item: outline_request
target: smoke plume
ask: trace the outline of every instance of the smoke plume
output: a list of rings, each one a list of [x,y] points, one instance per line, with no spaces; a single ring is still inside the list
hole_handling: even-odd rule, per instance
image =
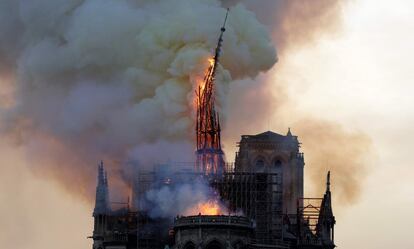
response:
[[[372,151],[371,140],[366,134],[350,129],[346,129],[338,123],[305,113],[297,112],[296,103],[300,101],[293,96],[288,95],[287,87],[289,83],[289,77],[302,74],[298,72],[289,71],[292,75],[283,75],[274,67],[271,71],[255,80],[246,79],[232,85],[229,96],[228,120],[232,120],[223,132],[226,136],[226,149],[234,152],[231,147],[240,139],[240,134],[255,134],[264,130],[273,129],[282,133],[287,131],[287,127],[291,127],[294,134],[299,136],[305,156],[306,189],[311,196],[320,196],[324,190],[325,177],[328,170],[332,170],[334,197],[341,206],[354,203],[361,193],[363,181],[368,174],[370,169],[368,160],[372,158]],[[278,68],[283,67],[291,52],[313,43],[322,37],[334,35],[341,31],[341,10],[350,1],[328,0],[303,1],[299,0],[262,0],[259,5],[255,0],[236,0],[226,2],[230,5],[241,2],[256,13],[260,21],[270,29],[278,51]]]
[[[260,4],[254,0],[222,0],[228,6],[233,6],[238,3],[242,3],[249,9],[255,12],[259,21],[269,27],[278,50],[279,56],[283,56],[285,52],[291,49],[296,48],[304,44],[309,44],[313,42],[321,36],[328,36],[337,33],[340,28],[342,22],[341,15],[342,8],[351,0],[340,1],[342,0],[314,0],[310,1],[296,0],[260,0]]]
[[[311,119],[303,119],[293,125],[297,131],[297,134],[303,134],[300,141],[304,144],[304,148],[307,163],[306,170],[312,182],[320,182],[314,185],[315,192],[320,193],[324,191],[325,185],[323,183],[326,172],[330,170],[334,173],[332,177],[334,193],[335,198],[342,204],[350,204],[359,196],[360,186],[362,186],[361,180],[364,179],[368,172],[368,167],[367,156],[370,152],[370,140],[365,134],[356,132],[347,132],[344,128],[337,124],[319,120]]]
[[[208,58],[212,56],[224,18],[226,10],[219,1],[211,0],[139,1],[119,0],[44,0],[35,2],[7,0],[1,2],[0,15],[3,20],[0,27],[2,35],[0,45],[2,80],[6,72],[13,75],[13,91],[8,91],[13,97],[13,103],[3,104],[0,113],[2,134],[25,147],[34,172],[60,182],[72,192],[91,198],[96,171],[96,162],[101,159],[105,160],[112,184],[121,188],[125,177],[131,176],[132,168],[122,166],[124,161],[137,160],[142,167],[148,167],[154,163],[149,160],[189,160],[179,154],[193,155],[193,143],[194,91],[208,65]],[[217,101],[221,115],[225,117],[225,100],[229,85],[235,80],[253,76],[272,67],[276,60],[276,52],[266,28],[257,21],[254,14],[241,5],[233,7],[227,23],[221,63],[217,76]],[[182,152],[173,154],[167,150]]]
[[[360,185],[359,180],[367,173],[363,155],[370,142],[366,137],[344,129],[339,125],[312,117],[301,116],[301,121],[293,121],[286,113],[296,101],[285,92],[286,82],[273,82],[271,77],[260,73],[271,69],[277,60],[275,46],[276,45],[280,64],[292,49],[312,42],[320,36],[330,34],[340,26],[340,10],[345,1],[319,0],[309,1],[285,0],[192,0],[156,1],[140,0],[55,0],[27,1],[5,0],[0,2],[0,124],[1,135],[24,147],[33,170],[40,176],[56,180],[74,194],[89,198],[93,196],[97,160],[105,160],[111,184],[122,190],[125,181],[134,174],[136,168],[123,162],[135,159],[142,168],[159,161],[174,160],[190,161],[193,154],[194,89],[208,65],[207,58],[212,55],[227,7],[231,7],[220,66],[217,78],[217,102],[221,116],[227,120],[223,134],[227,151],[231,151],[240,135],[268,129],[270,120],[278,120],[274,127],[281,131],[290,125],[303,142],[307,160],[306,171],[315,186],[321,186],[327,167],[339,181],[335,183],[346,203],[355,200]],[[339,140],[347,149],[342,155],[332,143]],[[323,163],[325,158],[329,158],[329,163]],[[227,155],[230,162],[233,155]]]
[[[173,181],[172,185],[154,186],[148,191],[145,194],[141,199],[139,205],[139,209],[147,211],[150,217],[155,218],[170,218],[179,215],[198,215],[199,213],[211,215],[222,214],[227,214],[228,211],[210,186],[207,181],[200,178],[189,180],[180,181],[179,183],[174,183],[174,179],[168,178]]]

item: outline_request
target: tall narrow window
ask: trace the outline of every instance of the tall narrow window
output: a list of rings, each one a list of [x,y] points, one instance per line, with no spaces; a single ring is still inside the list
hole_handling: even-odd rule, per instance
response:
[[[255,167],[255,172],[262,173],[265,171],[265,163],[264,159],[260,158],[256,160]]]
[[[272,171],[277,174],[277,176],[278,182],[282,182],[283,180],[283,173],[282,162],[279,160],[275,160],[274,162],[273,169]]]

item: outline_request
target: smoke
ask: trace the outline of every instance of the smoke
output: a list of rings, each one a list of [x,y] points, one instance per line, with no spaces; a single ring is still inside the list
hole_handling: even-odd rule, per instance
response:
[[[148,215],[152,218],[170,218],[179,215],[196,215],[200,213],[205,214],[225,214],[228,212],[224,205],[219,201],[219,197],[217,196],[209,185],[208,182],[198,177],[197,179],[189,180],[169,185],[164,184],[163,186],[154,186],[141,198],[139,208],[148,212]],[[168,179],[173,181],[175,180],[170,178]]]
[[[264,24],[272,31],[272,36],[277,46],[279,56],[284,56],[287,51],[291,49],[298,48],[305,44],[309,45],[322,36],[330,36],[336,34],[340,29],[342,23],[341,10],[352,0],[314,0],[310,1],[294,0],[260,0],[260,4],[254,0],[222,0],[225,5],[229,7],[239,3],[243,4],[249,9],[255,12],[259,21]]]
[[[347,132],[344,128],[337,124],[315,119],[304,119],[293,125],[300,135],[301,141],[304,145],[303,151],[305,152],[307,165],[305,168],[312,182],[320,182],[314,185],[315,192],[320,193],[324,191],[325,185],[323,184],[327,170],[331,170],[333,174],[332,177],[334,196],[341,204],[352,204],[358,197],[360,193],[360,189],[363,184],[361,180],[365,178],[369,169],[367,159],[369,158],[371,141],[365,134],[356,132]]]
[[[284,130],[290,125],[303,143],[306,154],[306,173],[314,186],[322,186],[325,170],[331,168],[334,179],[334,187],[341,192],[341,203],[350,203],[358,198],[362,180],[368,172],[364,157],[369,149],[369,139],[363,134],[348,130],[335,123],[294,111],[295,99],[287,94],[286,82],[271,77],[279,72],[275,68],[265,75],[260,73],[270,69],[277,61],[274,43],[278,47],[279,67],[283,64],[290,51],[313,42],[322,36],[334,34],[340,30],[342,6],[348,1],[316,0],[312,1],[290,0],[243,0],[238,1],[198,0],[153,1],[139,0],[55,0],[27,1],[6,0],[0,2],[0,89],[0,133],[24,147],[34,172],[40,176],[56,180],[72,193],[88,198],[92,197],[97,160],[104,159],[113,185],[122,190],[123,184],[133,176],[136,168],[123,162],[131,160],[138,160],[140,167],[148,167],[156,162],[171,160],[189,161],[187,152],[193,148],[193,97],[196,81],[200,79],[208,65],[207,59],[213,52],[223,20],[226,6],[232,7],[228,22],[221,63],[217,77],[217,102],[222,116],[227,120],[223,134],[227,152],[231,152],[240,134],[252,134],[269,129]],[[338,141],[345,146],[338,146],[332,141]],[[315,195],[322,191],[316,188]]]
[[[343,7],[351,1],[327,0],[304,1],[298,0],[262,0],[259,5],[255,0],[236,0],[232,1],[224,1],[229,7],[237,3],[242,3],[255,12],[259,20],[268,27],[277,46],[279,59],[277,67],[255,80],[244,79],[230,86],[228,113],[228,122],[224,129],[226,150],[230,154],[234,153],[234,143],[240,139],[240,134],[256,134],[263,131],[272,129],[283,133],[287,131],[287,127],[291,127],[294,134],[299,136],[305,156],[306,189],[309,195],[319,196],[324,192],[326,172],[331,169],[335,201],[343,206],[355,203],[362,192],[364,180],[369,173],[370,169],[368,160],[372,159],[372,148],[371,139],[365,134],[347,127],[347,129],[338,123],[311,114],[300,112],[296,108],[298,99],[288,94],[289,79],[302,74],[291,70],[277,70],[289,66],[286,62],[291,54],[304,47],[311,48],[311,44],[324,37],[337,35],[341,30]]]
[[[1,80],[6,79],[14,88],[1,94],[13,99],[0,104],[0,128],[2,135],[24,147],[33,171],[40,176],[53,179],[62,184],[72,193],[90,198],[92,194],[97,160],[104,159],[113,186],[122,190],[125,178],[132,177],[133,169],[123,164],[130,160],[138,160],[140,167],[151,167],[155,160],[189,160],[184,155],[193,145],[194,92],[198,80],[202,78],[215,48],[226,10],[218,0],[137,1],[123,0],[59,0],[23,1],[7,0],[1,2],[0,51]],[[256,76],[272,67],[276,60],[276,52],[266,28],[258,22],[254,14],[240,4],[230,10],[221,62],[217,76],[217,101],[221,115],[225,118],[226,98],[229,86],[236,80]]]

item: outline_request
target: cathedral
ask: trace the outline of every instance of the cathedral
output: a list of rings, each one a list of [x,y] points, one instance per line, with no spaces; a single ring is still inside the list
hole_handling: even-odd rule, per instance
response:
[[[214,55],[206,72],[203,83],[196,93],[196,160],[191,167],[184,169],[169,165],[138,173],[135,182],[131,183],[133,187],[133,204],[117,209],[110,207],[108,179],[102,161],[98,168],[98,180],[94,213],[94,229],[91,237],[94,249],[252,249],[286,248],[305,249],[331,249],[335,248],[334,237],[335,218],[332,210],[330,184],[330,172],[327,171],[326,190],[322,198],[304,198],[304,155],[300,150],[300,141],[290,130],[284,135],[269,131],[254,135],[242,135],[238,147],[234,163],[226,163],[221,146],[221,131],[219,115],[215,110],[214,95],[215,74],[219,60],[227,16],[226,16]],[[210,213],[195,211],[188,215],[177,213],[170,216],[156,217],[140,205],[143,197],[150,191],[156,189],[171,188],[184,182],[194,182],[201,179],[206,182],[207,188],[211,189],[225,208],[226,212],[221,211]],[[174,206],[183,203],[170,203],[170,210],[174,210]]]
[[[167,219],[153,219],[138,208],[129,206],[116,210],[111,209],[108,192],[108,181],[102,162],[98,168],[98,182],[96,190],[96,201],[94,211],[93,249],[126,249],[139,248],[154,249],[158,248],[193,249],[290,248],[329,249],[334,248],[334,232],[335,218],[332,210],[330,184],[330,173],[327,174],[326,190],[322,198],[304,198],[304,156],[300,149],[298,138],[289,130],[285,136],[269,131],[255,135],[242,135],[234,164],[228,164],[220,177],[209,177],[209,185],[217,191],[230,210],[239,211],[238,215],[210,215],[196,214],[188,216],[178,216]],[[165,181],[165,176],[157,179],[157,172],[148,172],[150,185],[141,180],[143,192],[157,182],[161,185],[175,183]],[[186,171],[181,173],[189,178],[207,177],[197,172]],[[167,179],[179,179],[172,176]]]

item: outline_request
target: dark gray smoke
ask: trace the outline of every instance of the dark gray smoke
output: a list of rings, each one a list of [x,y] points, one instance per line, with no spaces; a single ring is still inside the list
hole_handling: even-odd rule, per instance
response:
[[[2,82],[0,94],[10,99],[0,105],[1,134],[24,146],[34,171],[40,175],[54,179],[72,191],[87,196],[91,196],[96,172],[96,162],[101,159],[106,162],[109,174],[114,178],[110,182],[121,189],[124,176],[132,172],[122,166],[125,160],[139,160],[141,167],[150,167],[154,160],[191,160],[192,151],[193,143],[194,92],[208,65],[208,58],[212,56],[226,11],[219,1],[211,0],[138,1],[124,0],[51,0],[29,1],[3,0],[0,7],[0,80],[7,80],[8,90]],[[217,76],[217,101],[222,117],[226,118],[225,107],[228,88],[234,80],[252,77],[272,67],[276,60],[276,52],[266,28],[258,22],[254,14],[239,4],[232,9],[228,21],[220,67]],[[165,151],[179,151],[174,154]]]
[[[124,180],[133,174],[134,168],[120,166],[127,160],[138,160],[144,168],[157,161],[176,160],[191,160],[193,144],[194,89],[207,66],[207,58],[212,54],[225,13],[225,7],[232,6],[227,28],[218,78],[217,93],[222,117],[227,118],[226,128],[222,135],[233,144],[240,134],[267,129],[270,117],[278,116],[278,127],[293,126],[304,143],[305,152],[309,155],[307,171],[316,185],[320,185],[325,167],[318,160],[327,157],[334,176],[337,168],[344,180],[338,181],[336,187],[347,197],[345,202],[351,202],[358,196],[361,180],[367,171],[362,148],[369,147],[369,140],[361,133],[355,141],[355,133],[346,131],[336,124],[311,117],[303,117],[307,122],[288,123],[282,115],[296,102],[285,94],[285,82],[274,82],[265,76],[255,79],[258,74],[271,68],[276,60],[275,43],[278,49],[280,64],[291,50],[312,42],[321,36],[340,30],[342,6],[349,1],[329,0],[259,0],[222,1],[214,0],[174,1],[116,0],[2,0],[0,4],[0,122],[1,134],[24,147],[35,173],[60,182],[72,192],[90,197],[93,189],[97,161],[102,158],[107,162],[110,175],[115,176],[111,183],[122,189]],[[338,157],[339,151],[328,144],[334,139],[345,141],[352,155],[346,158],[354,170],[343,170],[343,157]],[[315,129],[323,129],[333,136],[325,136],[318,140],[322,146],[316,147],[308,146],[319,132],[307,128],[306,123],[313,124]],[[275,87],[279,90],[276,96],[271,93]],[[178,153],[164,153],[171,150]]]

